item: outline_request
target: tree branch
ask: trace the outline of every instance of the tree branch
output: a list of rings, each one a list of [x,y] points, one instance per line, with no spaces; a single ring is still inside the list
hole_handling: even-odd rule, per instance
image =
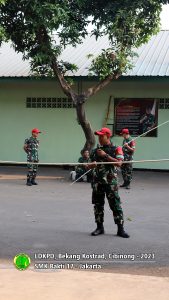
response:
[[[61,86],[64,92],[68,97],[72,98],[72,102],[73,101],[75,105],[76,103],[76,94],[72,89],[70,85],[68,83],[64,77],[64,76],[60,70],[58,66],[58,65],[57,61],[55,57],[52,53],[51,45],[50,42],[50,38],[47,32],[45,27],[43,26],[41,26],[37,32],[36,35],[37,39],[39,44],[43,46],[43,44],[47,44],[49,49],[51,50],[50,53],[51,51],[52,58],[51,63],[51,67],[55,75],[58,79]]]
[[[72,98],[73,101],[76,105],[76,99],[75,101],[76,97],[75,98],[76,94],[72,89],[68,83],[65,79],[63,75],[60,70],[59,71],[58,65],[55,58],[53,57],[51,65],[51,67],[55,75],[59,80],[61,86],[64,92],[67,96]]]
[[[86,97],[87,98],[88,98],[92,96],[98,92],[106,86],[114,79],[118,79],[118,77],[122,74],[112,74],[114,75],[110,75],[103,80],[101,81],[96,85],[87,89],[88,90],[84,93]]]

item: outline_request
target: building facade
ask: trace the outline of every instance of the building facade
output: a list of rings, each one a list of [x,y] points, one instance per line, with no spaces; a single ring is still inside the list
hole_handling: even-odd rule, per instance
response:
[[[2,49],[0,56],[0,135],[1,142],[0,155],[0,161],[25,161],[26,157],[22,147],[25,139],[31,135],[31,129],[37,127],[43,131],[40,137],[40,161],[52,163],[63,162],[76,162],[79,156],[85,141],[83,132],[77,121],[76,112],[72,104],[63,93],[56,79],[35,79],[29,75],[29,66],[28,62],[22,62],[20,55],[16,54],[13,50],[8,48],[9,52],[4,50],[6,46]],[[169,120],[169,49],[167,45],[167,40],[169,43],[169,31],[158,33],[160,34],[139,50],[140,60],[137,61],[134,69],[128,74],[111,83],[103,90],[86,101],[86,108],[87,116],[92,126],[93,130],[100,129],[104,124],[114,130],[113,140],[115,144],[122,145],[122,138],[116,133],[117,125],[117,111],[115,105],[117,101],[124,101],[130,100],[145,103],[151,101],[156,101],[156,108],[158,112],[158,117],[155,125],[159,125]],[[135,155],[135,160],[169,158],[168,150],[169,148],[169,122],[164,125],[159,127],[155,136],[146,136],[138,138],[136,143],[137,147]],[[86,70],[84,67],[74,78],[75,84],[74,88],[79,92],[96,83],[96,78],[90,78],[85,74]],[[169,162],[159,162],[157,163],[144,163],[133,166],[139,168],[169,170]],[[126,127],[132,124],[126,123]],[[10,59],[13,61],[10,65]]]

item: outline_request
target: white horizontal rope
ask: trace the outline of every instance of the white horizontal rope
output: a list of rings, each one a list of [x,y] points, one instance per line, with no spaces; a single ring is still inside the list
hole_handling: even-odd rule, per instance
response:
[[[64,163],[47,163],[27,162],[9,161],[0,161],[0,164],[18,165],[33,165],[50,166],[77,166],[81,165],[83,166],[88,165],[93,162],[83,163],[68,163],[70,162]],[[108,164],[117,164],[118,162],[122,162],[123,164],[136,163],[144,163],[153,162],[151,163],[158,162],[165,162],[169,161],[169,158],[165,158],[167,159],[160,159],[138,160],[123,161],[105,162],[96,162],[97,165]]]
[[[146,134],[154,130],[155,129],[159,128],[159,127],[164,125],[168,123],[169,123],[169,120],[168,120],[164,122],[151,129],[144,133],[143,133],[140,135],[134,138],[127,143],[128,144],[130,144],[131,141],[134,141],[139,138],[143,136],[146,136]],[[167,159],[160,159],[156,160],[148,160],[132,161],[124,161],[122,162],[126,164],[133,163],[137,163],[152,162],[165,162],[169,160]],[[71,185],[72,185],[78,181],[80,179],[84,177],[87,173],[91,171],[91,169],[90,169],[85,173],[81,176],[81,177],[74,181]],[[109,162],[104,162],[100,163],[97,163],[97,165],[100,164],[110,164]],[[111,164],[115,164],[117,163],[115,162],[111,162]]]
[[[58,166],[65,166],[63,165],[69,166],[67,165],[71,166],[84,165],[88,165],[89,163],[54,163],[43,163],[27,162],[9,161],[2,161],[1,159],[0,164],[5,164],[18,165],[16,164],[23,165],[34,165]],[[124,164],[132,163],[136,163],[153,162],[165,162],[169,161],[169,159],[157,159],[155,160],[139,160],[127,161],[123,161]],[[169,120],[168,120],[164,122],[155,127],[140,135],[132,139],[132,142],[133,141],[143,136],[157,128],[166,124],[169,123]],[[118,162],[97,162],[97,165],[106,164],[115,164]],[[131,141],[130,141],[126,144],[129,144]]]

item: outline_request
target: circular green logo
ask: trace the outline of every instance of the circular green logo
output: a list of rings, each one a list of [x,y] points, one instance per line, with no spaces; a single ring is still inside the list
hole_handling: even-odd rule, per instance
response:
[[[30,257],[27,255],[23,253],[21,253],[17,255],[14,258],[14,263],[15,267],[19,270],[26,270],[29,266],[31,262]]]

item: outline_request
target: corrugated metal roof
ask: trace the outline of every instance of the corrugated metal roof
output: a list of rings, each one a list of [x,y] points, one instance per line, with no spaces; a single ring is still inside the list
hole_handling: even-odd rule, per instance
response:
[[[128,72],[125,76],[169,76],[169,30],[164,30],[166,31],[161,31],[156,35],[152,37],[148,43],[143,45],[135,51],[140,55],[134,61],[135,65],[133,69]],[[61,58],[62,60],[77,64],[79,70],[73,74],[75,76],[88,76],[88,69],[91,63],[91,59],[87,59],[87,54],[91,53],[96,56],[100,53],[102,49],[110,47],[109,46],[108,38],[105,36],[100,38],[96,41],[94,37],[89,36],[84,40],[83,44],[79,44],[76,48],[70,46],[65,49],[62,54]],[[4,43],[0,49],[0,77],[27,77],[31,75],[30,70],[29,61],[22,61],[22,53],[16,53],[9,43]],[[72,76],[72,72],[71,74],[70,71],[68,75]]]
[[[0,48],[0,77],[25,77],[29,76],[30,70],[29,61],[23,61],[22,57],[23,57],[21,53],[16,53],[9,43],[4,43]]]

